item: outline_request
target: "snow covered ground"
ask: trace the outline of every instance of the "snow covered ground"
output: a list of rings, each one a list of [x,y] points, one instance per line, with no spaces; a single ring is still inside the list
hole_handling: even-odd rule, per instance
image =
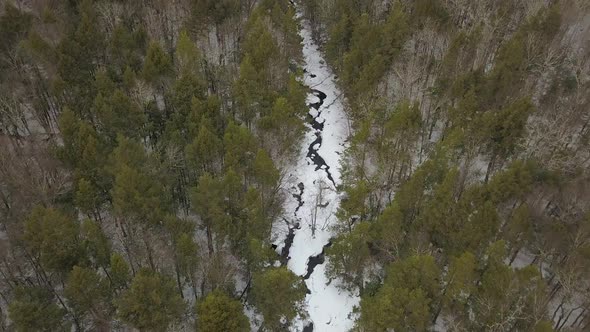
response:
[[[314,120],[308,126],[308,130],[301,144],[298,162],[288,172],[287,186],[294,196],[288,197],[285,208],[285,218],[293,228],[298,224],[289,254],[288,266],[296,275],[305,276],[308,272],[308,259],[321,253],[324,247],[333,235],[332,226],[337,222],[336,213],[341,197],[335,186],[341,182],[340,164],[349,132],[348,123],[343,108],[341,93],[336,86],[334,75],[326,64],[318,47],[312,39],[310,26],[302,19],[300,34],[304,42],[303,52],[305,61],[305,84],[313,90],[307,99],[310,106],[310,115]],[[352,294],[338,289],[336,280],[330,282],[325,276],[325,263],[314,267],[313,272],[305,281],[310,292],[306,298],[307,310],[315,331],[346,331],[352,328],[354,320],[351,314],[353,307],[359,303],[358,294]],[[293,331],[300,331],[310,322],[300,319],[293,326]],[[284,244],[284,235],[277,240],[278,252],[282,251]]]

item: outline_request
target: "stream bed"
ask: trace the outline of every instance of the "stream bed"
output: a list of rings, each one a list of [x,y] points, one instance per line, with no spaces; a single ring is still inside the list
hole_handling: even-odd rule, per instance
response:
[[[352,314],[353,308],[359,301],[358,292],[352,293],[338,289],[338,280],[329,280],[326,275],[326,266],[325,249],[329,247],[333,236],[333,226],[337,223],[336,212],[340,202],[340,194],[337,187],[341,180],[341,160],[349,133],[349,128],[335,76],[327,65],[318,46],[314,41],[308,23],[302,18],[300,28],[300,35],[303,39],[304,71],[304,82],[310,89],[307,101],[309,108],[307,119],[307,130],[301,144],[297,163],[290,168],[287,180],[289,192],[285,206],[284,226],[283,235],[276,241],[276,250],[281,256],[281,263],[303,278],[309,291],[306,297],[306,307],[309,317],[297,319],[293,324],[293,331],[346,331],[353,327],[354,319]],[[301,18],[302,14],[298,9],[297,16]]]

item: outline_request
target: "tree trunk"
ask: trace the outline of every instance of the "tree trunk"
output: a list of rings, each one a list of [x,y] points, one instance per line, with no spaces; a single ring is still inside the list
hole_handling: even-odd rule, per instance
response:
[[[209,256],[212,256],[214,252],[214,249],[212,235],[211,228],[209,224],[207,224],[206,228],[207,242],[209,254]]]

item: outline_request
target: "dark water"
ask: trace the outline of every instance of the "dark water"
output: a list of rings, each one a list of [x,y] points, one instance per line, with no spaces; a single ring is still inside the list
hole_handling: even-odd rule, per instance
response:
[[[308,121],[311,126],[316,130],[315,134],[317,138],[309,145],[307,156],[316,167],[315,169],[316,171],[322,169],[326,172],[327,177],[332,183],[336,188],[336,184],[330,172],[330,166],[326,164],[325,160],[319,155],[318,151],[321,146],[322,142],[322,134],[324,127],[325,119],[321,123],[317,120],[321,115],[322,112],[319,109],[323,104],[327,96],[324,92],[320,91],[321,90],[312,89],[312,94],[319,98],[318,102],[309,104],[309,107],[313,108],[318,110],[317,115],[313,117],[308,113]]]
[[[306,157],[310,160],[308,162],[315,164],[315,171],[323,170],[330,181],[336,188],[336,184],[330,172],[330,167],[318,152],[322,144],[322,134],[324,129],[325,119],[321,122],[318,121],[323,111],[319,111],[327,96],[324,92],[316,89],[311,89],[311,93],[320,100],[309,104],[308,106],[316,111],[316,115],[307,114],[307,121],[311,127],[315,130],[316,139],[309,145]],[[300,229],[301,225],[297,221],[292,227],[290,222],[284,219],[288,226],[288,233],[285,239],[284,246],[281,251],[280,256],[281,265],[286,265],[290,258],[289,252],[294,240],[296,230]],[[325,262],[325,252],[332,244],[332,238],[322,249],[322,252],[317,255],[308,257],[306,274],[302,278],[306,281],[312,274],[316,266]],[[295,218],[297,218],[297,213],[304,203],[303,199],[304,185],[301,181],[297,186],[291,189],[298,189],[299,193],[293,193],[292,196],[297,200],[298,204],[294,211]],[[314,332],[314,327],[313,321],[304,326],[303,332]],[[309,73],[304,68],[304,72],[314,79],[317,75]],[[325,208],[330,203],[328,202],[319,207]],[[311,291],[306,287],[306,293],[311,295]]]
[[[280,261],[281,265],[285,266],[290,258],[289,253],[294,240],[295,234],[295,230],[300,229],[300,225],[301,224],[297,223],[293,226],[291,226],[289,222],[285,219],[283,220],[287,223],[288,229],[288,233],[285,239],[284,243],[285,243],[281,251],[280,256]]]
[[[329,240],[327,244],[323,246],[322,251],[320,254],[314,256],[310,256],[308,259],[307,264],[307,271],[305,275],[303,277],[304,280],[306,280],[310,277],[314,270],[317,265],[322,264],[325,262],[325,252],[327,248],[331,247],[332,243],[332,240]]]
[[[303,206],[304,202],[302,199],[303,194],[304,190],[304,186],[303,182],[300,182],[297,186],[298,190],[299,188],[299,193],[297,194],[292,194],[293,197],[297,199],[298,205],[295,210],[294,213],[295,217],[296,216],[299,209]]]

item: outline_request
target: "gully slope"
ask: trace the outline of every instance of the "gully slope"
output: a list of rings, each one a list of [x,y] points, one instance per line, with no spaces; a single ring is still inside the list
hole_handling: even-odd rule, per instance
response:
[[[305,84],[309,87],[311,92],[308,97],[309,112],[307,124],[308,129],[301,145],[298,161],[291,170],[288,179],[291,194],[286,203],[285,210],[285,220],[289,228],[287,239],[282,238],[277,251],[283,256],[282,263],[304,279],[309,290],[306,300],[307,311],[311,322],[298,321],[293,325],[296,331],[346,331],[353,326],[352,308],[359,302],[358,294],[352,294],[338,289],[336,280],[328,280],[325,274],[324,248],[331,244],[330,240],[333,235],[332,226],[337,222],[335,214],[341,199],[336,187],[340,182],[340,172],[342,156],[348,135],[348,124],[341,99],[341,93],[335,84],[335,76],[325,62],[319,49],[312,38],[310,26],[302,19],[300,33],[304,44],[303,51],[305,62]]]

